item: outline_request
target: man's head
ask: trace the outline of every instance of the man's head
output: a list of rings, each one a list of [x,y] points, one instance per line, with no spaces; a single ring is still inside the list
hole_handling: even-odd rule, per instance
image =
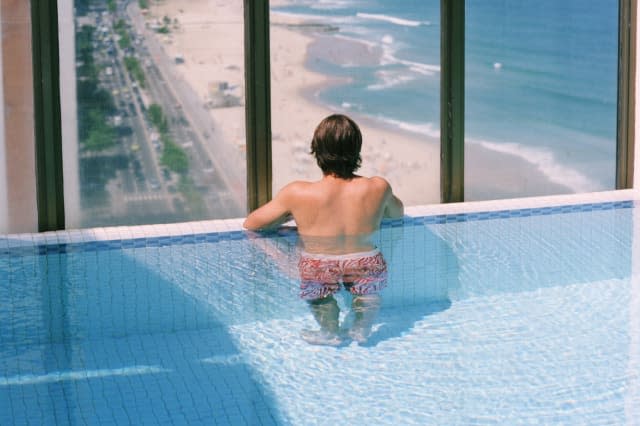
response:
[[[334,175],[338,177],[347,179],[352,177],[354,173],[361,165],[361,158],[360,153],[362,142],[362,136],[358,125],[352,120],[345,115],[335,114],[324,119],[316,128],[311,145],[311,152],[315,157],[318,165],[322,170],[325,175]]]

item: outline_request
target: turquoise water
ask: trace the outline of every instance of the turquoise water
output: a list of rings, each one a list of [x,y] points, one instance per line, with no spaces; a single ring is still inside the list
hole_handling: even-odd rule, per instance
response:
[[[477,0],[466,2],[465,69],[466,73],[465,122],[466,141],[520,157],[533,163],[554,183],[565,185],[571,193],[612,189],[615,183],[615,141],[616,137],[618,4],[616,0],[517,1]],[[340,29],[329,37],[345,37],[364,42],[385,52],[376,64],[337,63],[310,57],[308,67],[326,74],[351,78],[346,85],[334,86],[318,93],[320,100],[336,109],[369,116],[386,123],[436,138],[439,133],[440,2],[415,0],[319,1],[296,0],[290,5],[272,10],[300,15],[333,25]]]
[[[266,238],[248,238],[242,231],[213,234],[3,249],[0,258],[0,424],[150,424],[249,424],[305,425],[310,424],[633,424],[640,416],[640,308],[634,230],[638,212],[629,202],[408,219],[387,224],[376,238],[389,266],[389,285],[380,294],[382,305],[373,322],[373,333],[365,344],[348,341],[338,347],[311,345],[301,338],[301,330],[318,328],[306,303],[299,298],[297,235],[289,230]],[[343,291],[337,297],[344,327],[351,322],[351,296]]]

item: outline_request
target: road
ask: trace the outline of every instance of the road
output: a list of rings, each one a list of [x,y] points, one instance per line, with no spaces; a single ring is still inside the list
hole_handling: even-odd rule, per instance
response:
[[[171,131],[175,139],[187,152],[192,163],[193,177],[197,187],[205,190],[204,198],[212,217],[239,217],[245,214],[246,179],[242,172],[244,168],[244,160],[236,148],[220,138],[215,123],[208,110],[204,108],[203,101],[188,83],[178,74],[174,60],[167,55],[154,33],[146,28],[144,19],[136,2],[131,2],[126,8],[128,18],[134,29],[144,39],[145,59],[150,59],[151,65],[145,68],[149,85],[149,92],[157,103],[161,105],[170,122]]]

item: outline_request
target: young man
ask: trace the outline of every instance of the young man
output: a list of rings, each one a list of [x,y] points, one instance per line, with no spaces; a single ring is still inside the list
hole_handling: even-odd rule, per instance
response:
[[[284,187],[275,198],[250,214],[244,222],[244,227],[251,230],[267,229],[278,226],[293,215],[300,235],[321,236],[355,235],[370,233],[378,228],[383,217],[403,217],[403,203],[393,195],[390,184],[381,177],[363,177],[354,174],[361,164],[360,152],[362,143],[362,136],[356,123],[344,115],[335,114],[324,119],[316,128],[311,145],[311,151],[324,175],[321,180],[314,182],[295,181]]]
[[[313,312],[321,327],[321,332],[306,332],[303,337],[312,343],[339,344],[343,341],[339,333],[338,319],[339,309],[332,295],[339,290],[341,282],[354,296],[352,307],[356,317],[354,324],[348,334],[354,340],[364,343],[370,331],[371,322],[380,304],[377,292],[386,286],[386,263],[380,252],[370,241],[370,235],[379,228],[383,217],[397,218],[403,216],[403,204],[393,193],[390,184],[381,177],[365,177],[354,174],[361,164],[362,135],[356,123],[345,115],[335,114],[324,119],[316,128],[311,145],[311,151],[323,173],[323,178],[315,182],[296,181],[287,185],[269,202],[251,213],[244,222],[244,227],[250,230],[263,230],[278,226],[292,216],[296,223],[304,248],[299,264],[301,279],[301,297],[309,302]]]

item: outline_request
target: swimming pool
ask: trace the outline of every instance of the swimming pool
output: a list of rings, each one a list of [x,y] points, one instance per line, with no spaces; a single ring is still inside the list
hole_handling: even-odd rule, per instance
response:
[[[389,285],[381,292],[382,306],[375,318],[372,337],[363,345],[348,341],[340,347],[312,346],[299,337],[302,329],[317,327],[306,303],[298,295],[296,234],[288,229],[262,239],[239,231],[239,221],[200,223],[0,237],[0,425],[17,424],[245,424],[249,425],[296,424],[634,424],[640,417],[640,299],[637,264],[640,215],[633,201],[619,198],[612,201],[441,214],[414,209],[410,218],[388,222],[375,238],[389,265]],[[337,297],[345,324],[349,324],[350,295],[343,290]]]

